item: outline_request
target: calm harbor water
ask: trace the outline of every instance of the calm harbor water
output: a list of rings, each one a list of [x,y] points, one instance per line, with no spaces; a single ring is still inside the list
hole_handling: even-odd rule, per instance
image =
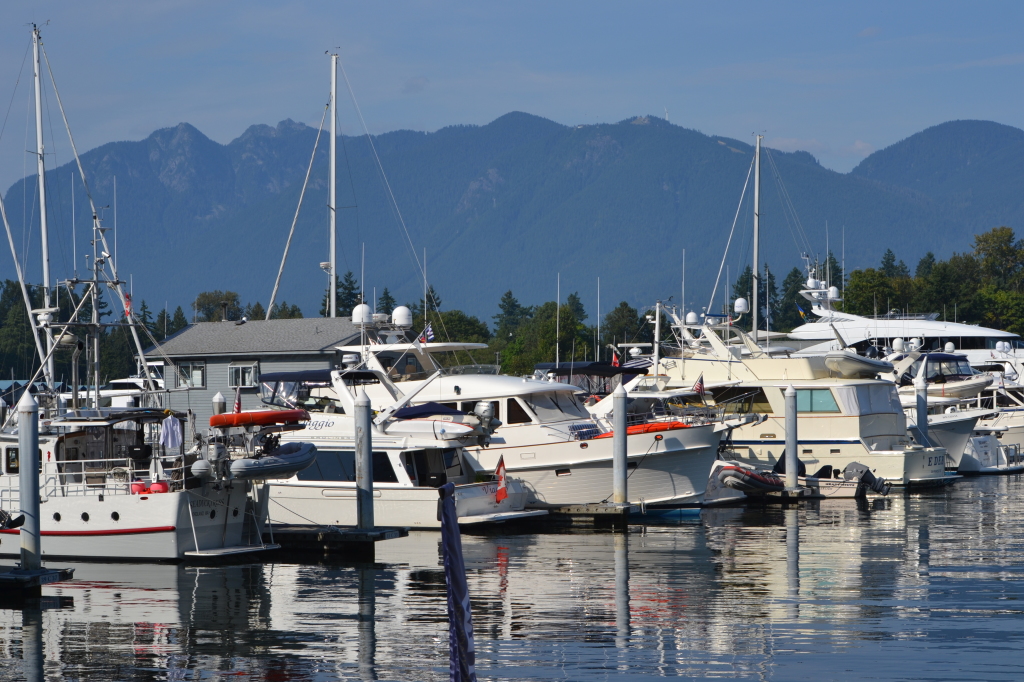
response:
[[[1024,678],[1024,477],[969,479],[935,493],[862,502],[831,500],[792,509],[731,508],[703,512],[700,518],[674,525],[632,526],[628,535],[605,532],[467,535],[463,537],[471,593],[480,679],[602,680],[671,677],[800,680],[853,679],[999,680]],[[44,594],[62,598],[63,607],[37,612],[0,610],[0,680],[26,678],[23,656],[40,624],[46,680],[447,680],[447,625],[438,533],[418,533],[380,544],[375,566],[276,563],[218,567],[79,563],[74,582],[45,589]]]

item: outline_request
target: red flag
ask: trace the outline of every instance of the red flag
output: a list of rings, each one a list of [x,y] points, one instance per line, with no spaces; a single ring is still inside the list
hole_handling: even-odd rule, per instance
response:
[[[506,471],[502,454],[499,459],[495,472],[498,480],[498,486],[495,495],[495,500],[497,504],[508,497],[508,494],[506,486]]]
[[[704,387],[703,375],[702,373],[693,387],[693,391],[699,394],[703,398],[705,392]]]
[[[620,365],[619,360],[617,354],[613,352],[613,359],[611,365],[614,367],[619,367]]]
[[[242,409],[241,400],[241,387],[237,387],[233,410],[234,413],[241,413]]]
[[[131,294],[127,293],[124,295],[124,299],[125,317],[130,319],[132,315],[132,303]]]

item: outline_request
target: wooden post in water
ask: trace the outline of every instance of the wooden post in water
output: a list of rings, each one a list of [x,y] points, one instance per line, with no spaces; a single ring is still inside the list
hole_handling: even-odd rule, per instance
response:
[[[372,429],[370,403],[365,391],[361,389],[355,403],[356,457],[357,505],[357,527],[361,530],[374,529],[373,490],[372,442],[371,429]]]
[[[627,485],[627,395],[621,383],[613,393],[613,503],[618,504],[628,504]]]

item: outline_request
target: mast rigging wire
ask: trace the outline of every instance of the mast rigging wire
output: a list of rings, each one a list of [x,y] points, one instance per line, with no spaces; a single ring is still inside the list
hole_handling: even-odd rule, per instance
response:
[[[754,165],[754,159],[752,158],[751,162],[736,211],[723,256],[718,271],[715,283],[707,309],[708,314],[710,314],[722,273],[726,260],[740,212],[742,207],[746,191]]]
[[[303,201],[314,162],[319,140],[322,133],[327,111],[330,107],[330,102],[325,108],[317,135],[309,164],[300,194],[298,203],[288,236],[285,247],[281,263],[266,313],[265,320],[270,320],[286,261]]]

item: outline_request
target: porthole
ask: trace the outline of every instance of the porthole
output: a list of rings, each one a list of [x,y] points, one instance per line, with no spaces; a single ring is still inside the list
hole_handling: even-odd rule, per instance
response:
[[[88,513],[86,512],[81,513],[81,518],[83,522],[88,522],[90,517]]]
[[[238,508],[234,508],[233,511],[233,517],[237,517],[239,512]]]
[[[111,519],[114,521],[119,521],[119,513],[115,511],[111,513]]]
[[[53,519],[56,523],[61,521],[61,515],[59,512],[53,514]]]
[[[211,510],[210,513],[210,519],[214,519],[216,514],[216,510]]]
[[[580,448],[582,449],[586,449],[588,448],[588,444],[585,442],[581,442],[580,444]]]

